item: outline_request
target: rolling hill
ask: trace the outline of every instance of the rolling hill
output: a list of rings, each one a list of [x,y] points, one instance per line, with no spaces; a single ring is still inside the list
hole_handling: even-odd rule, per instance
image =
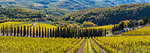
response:
[[[150,1],[150,0],[0,0],[0,4],[2,4],[4,6],[17,5],[30,7],[45,8],[56,8],[63,9],[72,10],[70,11],[75,10],[87,9],[92,8],[98,8],[102,7],[113,6],[125,4],[129,4],[142,3],[149,3]]]
[[[129,35],[134,36],[138,35],[136,36],[143,35],[150,35],[150,26],[146,26],[148,27],[142,27],[144,28],[134,30],[127,32],[121,33],[121,35]]]
[[[129,19],[134,20],[135,20],[143,18],[149,18],[150,16],[149,14],[150,10],[149,11],[150,7],[150,3],[142,3],[140,4],[132,4],[120,5],[113,7],[97,8],[88,9],[76,11],[77,12],[68,13],[60,18],[64,19],[63,20],[71,21],[80,22],[78,23],[83,23],[85,21],[89,21],[94,23],[98,25],[103,25],[116,24],[120,22],[120,21],[127,20],[131,20]]]

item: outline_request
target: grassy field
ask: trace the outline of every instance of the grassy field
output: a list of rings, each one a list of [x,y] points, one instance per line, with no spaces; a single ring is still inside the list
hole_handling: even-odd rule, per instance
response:
[[[131,31],[123,33],[120,34],[123,35],[150,35],[150,26],[146,26],[148,27],[144,27],[140,29],[138,29]]]

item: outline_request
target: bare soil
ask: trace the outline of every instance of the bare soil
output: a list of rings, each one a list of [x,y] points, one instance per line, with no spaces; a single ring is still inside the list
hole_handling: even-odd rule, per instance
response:
[[[86,42],[86,39],[85,39],[78,50],[77,49],[76,53],[83,53],[84,46]]]

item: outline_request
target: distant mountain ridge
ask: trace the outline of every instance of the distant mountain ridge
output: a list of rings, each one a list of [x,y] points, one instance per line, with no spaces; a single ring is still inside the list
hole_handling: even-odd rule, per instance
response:
[[[141,3],[150,3],[150,0],[0,0],[0,4],[2,4],[4,6],[16,5],[25,6],[33,7],[44,8],[54,8],[65,9],[73,11],[74,10],[88,9],[91,8],[98,8],[102,7],[113,6],[125,4]]]

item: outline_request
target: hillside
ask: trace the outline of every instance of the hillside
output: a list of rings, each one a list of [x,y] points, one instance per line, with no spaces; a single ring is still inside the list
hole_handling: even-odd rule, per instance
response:
[[[44,27],[49,28],[54,28],[58,27],[50,24],[42,23],[35,23],[37,22],[33,23],[23,22],[3,22],[5,23],[0,23],[0,27],[3,27],[3,25],[8,26],[10,27],[11,25],[16,27],[19,26],[25,26],[34,27],[32,26],[36,27],[39,27],[40,26],[44,28]]]
[[[70,11],[74,10],[72,11],[77,10],[85,9],[94,8],[98,8],[102,7],[113,6],[125,4],[129,4],[142,3],[149,3],[150,1],[148,0],[0,0],[0,4],[3,4],[3,6],[17,5],[22,6],[32,7],[41,8],[56,8],[61,9],[72,10]]]
[[[138,29],[131,31],[123,33],[120,34],[123,35],[150,35],[150,26],[146,26],[148,27],[144,27],[140,29]]]
[[[17,19],[21,18],[19,19],[32,18],[39,18],[44,17],[44,14],[40,13],[38,13],[40,12],[35,10],[23,8],[3,8],[1,9],[0,10],[0,17],[3,17],[4,19],[9,18],[13,19],[14,18],[19,18]]]
[[[149,16],[150,9],[149,11],[150,7],[150,3],[145,3],[140,4],[131,4],[121,5],[113,7],[97,8],[88,9],[76,11],[77,12],[68,13],[60,18],[64,19],[63,20],[75,21],[81,23],[83,23],[85,21],[89,21],[94,23],[98,25],[105,25],[112,24],[116,24],[123,20],[131,20],[129,19],[133,20],[146,17],[146,18],[148,17],[149,19],[150,15]]]

